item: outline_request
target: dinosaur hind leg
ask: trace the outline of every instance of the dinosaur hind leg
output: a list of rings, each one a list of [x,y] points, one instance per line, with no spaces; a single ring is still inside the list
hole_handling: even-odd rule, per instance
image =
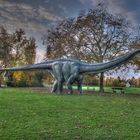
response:
[[[52,87],[51,93],[55,93],[57,89],[58,85],[58,83],[56,79],[53,85],[53,89]]]
[[[54,86],[55,84],[54,88],[58,87],[57,88],[57,92],[59,93],[63,93],[63,85],[64,81],[62,71],[62,65],[58,63],[56,64],[54,64],[53,67],[53,72],[55,77],[57,81],[57,85],[55,82]]]
[[[67,92],[71,94],[73,93],[72,84],[75,82],[78,75],[77,73],[73,73],[75,74],[71,75],[67,82],[67,86],[69,91]]]

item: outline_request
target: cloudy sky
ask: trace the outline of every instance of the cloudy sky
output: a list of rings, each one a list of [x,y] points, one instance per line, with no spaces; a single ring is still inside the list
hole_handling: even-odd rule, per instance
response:
[[[67,17],[72,17],[77,16],[80,11],[83,10],[87,10],[91,8],[94,8],[98,3],[102,1],[103,0],[0,0],[0,25],[2,25],[6,27],[9,31],[13,31],[20,28],[24,29],[29,36],[33,36],[36,37],[39,47],[40,45],[38,53],[39,52],[43,53],[43,48],[41,44],[41,37],[46,31],[48,29],[55,23]],[[108,8],[110,12],[115,13],[120,13],[122,14],[129,20],[134,24],[140,24],[140,0],[107,0],[103,2],[108,6]]]

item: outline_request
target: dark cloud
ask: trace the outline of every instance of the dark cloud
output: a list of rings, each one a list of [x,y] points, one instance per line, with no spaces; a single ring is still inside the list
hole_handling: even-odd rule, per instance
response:
[[[0,24],[5,26],[9,29],[22,28],[29,32],[41,32],[45,30],[49,25],[52,22],[54,22],[62,20],[62,17],[54,14],[49,11],[48,9],[43,7],[44,6],[39,5],[38,8],[32,6],[31,4],[10,2],[6,1],[0,1],[0,16],[1,14]]]
[[[80,11],[83,10],[87,10],[91,8],[94,8],[99,2],[103,1],[106,5],[111,13],[120,13],[133,23],[136,24],[140,24],[140,7],[139,9],[140,4],[140,0],[105,0],[107,1],[99,0],[0,0],[0,25],[4,25],[7,29],[12,31],[16,29],[23,28],[28,34],[33,36],[37,38],[39,43],[38,42],[39,46],[41,43],[40,39],[41,37],[46,31],[49,28],[54,24],[66,17],[73,17],[77,16]]]
[[[30,32],[41,32],[48,28],[54,23],[61,20],[66,17],[77,16],[80,11],[85,9],[94,8],[98,3],[102,1],[103,0],[33,0],[35,1],[27,0],[0,0],[0,13],[1,17],[0,22],[1,25],[5,25],[8,29],[11,28],[11,29],[20,28],[24,28]],[[140,19],[140,8],[139,10],[140,1],[138,0],[107,0],[103,2],[108,6],[109,10],[114,13],[120,13],[124,15],[129,20],[133,22],[134,23],[138,23],[139,25]]]
[[[122,3],[121,7],[122,6],[125,10],[127,14],[128,12],[127,17],[129,17],[129,15],[133,17],[132,19],[131,17],[133,23],[133,19],[135,23],[136,21],[136,24],[140,24],[140,1],[138,0],[123,0]]]
[[[100,2],[106,3],[105,4],[111,13],[116,14],[116,13],[119,14],[123,15],[127,19],[133,24],[140,24],[140,7],[139,9],[140,4],[140,0],[105,0],[107,1],[101,0],[79,0],[82,2],[80,3],[88,4],[90,3],[93,7],[93,8]]]

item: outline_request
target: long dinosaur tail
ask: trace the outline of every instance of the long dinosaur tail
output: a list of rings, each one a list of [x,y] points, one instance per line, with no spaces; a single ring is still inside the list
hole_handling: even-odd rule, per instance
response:
[[[1,68],[0,71],[22,71],[35,70],[46,70],[44,69],[50,70],[51,68],[51,64],[47,63],[42,63],[44,64],[39,63],[41,64],[35,64],[27,66],[20,67],[8,68]]]
[[[137,50],[131,53],[126,55],[127,56],[123,56],[119,58],[106,63],[92,64],[88,65],[90,64],[85,64],[82,66],[81,67],[81,71],[79,72],[84,73],[89,73],[87,72],[97,73],[104,72],[106,71],[114,68],[120,65],[129,60],[137,54],[140,53],[140,49]]]

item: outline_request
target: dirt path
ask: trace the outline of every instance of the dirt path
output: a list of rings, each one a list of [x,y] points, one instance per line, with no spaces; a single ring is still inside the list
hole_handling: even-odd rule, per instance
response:
[[[33,88],[28,88],[30,89],[37,92],[42,93],[51,93],[51,88],[41,87],[31,87]],[[83,94],[86,95],[101,95],[108,94],[109,96],[109,93],[106,93],[102,94],[96,91],[83,91]],[[80,95],[80,94],[77,90],[73,90],[73,95]],[[64,89],[64,94],[68,94],[68,90],[66,89]]]

